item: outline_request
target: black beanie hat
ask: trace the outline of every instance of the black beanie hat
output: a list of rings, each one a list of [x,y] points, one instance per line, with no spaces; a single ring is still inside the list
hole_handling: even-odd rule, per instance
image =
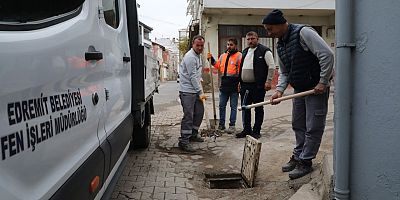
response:
[[[270,13],[265,16],[262,22],[262,24],[274,25],[279,24],[283,24],[287,22],[283,15],[282,11],[278,9],[274,9],[274,10],[270,12]]]

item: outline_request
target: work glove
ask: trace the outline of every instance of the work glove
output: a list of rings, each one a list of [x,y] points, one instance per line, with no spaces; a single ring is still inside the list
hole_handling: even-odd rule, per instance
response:
[[[198,91],[197,94],[198,99],[201,101],[208,99],[207,98],[207,96],[202,92],[204,91]]]
[[[213,66],[214,64],[215,66],[215,60],[211,53],[209,51],[207,54],[207,60],[209,60]]]
[[[212,55],[209,51],[207,54],[207,59],[209,60],[214,57]]]
[[[199,94],[199,98],[201,101],[205,101],[207,98],[207,96],[203,94],[201,94],[200,96]]]

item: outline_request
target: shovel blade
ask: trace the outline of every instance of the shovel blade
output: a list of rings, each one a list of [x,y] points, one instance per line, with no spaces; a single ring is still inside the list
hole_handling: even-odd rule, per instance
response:
[[[216,129],[217,127],[217,125],[219,121],[218,119],[209,119],[210,124],[210,128],[212,129]]]

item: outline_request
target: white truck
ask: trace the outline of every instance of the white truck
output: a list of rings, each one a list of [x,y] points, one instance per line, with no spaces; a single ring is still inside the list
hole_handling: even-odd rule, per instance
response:
[[[139,45],[137,10],[136,0],[47,0],[29,1],[1,0],[0,5],[0,200],[63,199],[69,200],[86,199],[107,199],[112,191],[112,187],[124,165],[126,154],[130,146],[143,149],[149,145],[151,116],[154,112],[152,98],[158,87],[158,67],[152,57],[149,49]]]

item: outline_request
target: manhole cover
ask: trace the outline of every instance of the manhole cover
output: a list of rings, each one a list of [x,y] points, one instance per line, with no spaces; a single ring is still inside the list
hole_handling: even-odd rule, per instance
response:
[[[205,179],[210,189],[235,189],[246,188],[245,182],[243,180],[241,174],[237,173],[206,173],[205,175]]]

